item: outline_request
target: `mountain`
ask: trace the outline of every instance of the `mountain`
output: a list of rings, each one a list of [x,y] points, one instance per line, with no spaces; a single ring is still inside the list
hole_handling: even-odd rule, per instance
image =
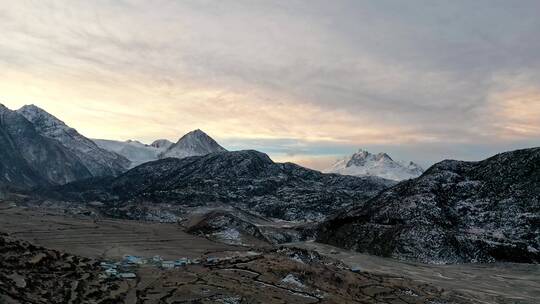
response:
[[[92,140],[101,148],[121,155],[131,161],[131,168],[147,162],[157,160],[159,154],[168,148],[167,143],[166,145],[167,140],[160,140],[156,141],[151,145],[144,144],[138,141],[133,140],[121,141],[112,140],[94,139]]]
[[[186,134],[178,140],[178,142],[172,145],[158,156],[160,159],[169,157],[182,158],[192,156],[199,156],[208,154],[216,152],[222,152],[227,151],[222,147],[218,143],[205,133],[201,130],[197,129]]]
[[[34,105],[26,105],[16,111],[33,124],[35,128],[41,135],[57,141],[70,151],[77,156],[93,176],[117,175],[127,170],[130,164],[128,159],[116,153],[108,151],[97,146],[94,142],[80,134],[74,129],[68,126],[62,121],[40,108]]]
[[[372,154],[365,150],[360,150],[350,156],[338,161],[333,166],[323,171],[327,173],[334,173],[346,175],[361,176],[375,176],[398,181],[418,177],[423,173],[423,169],[418,165],[412,162],[406,163],[395,161],[385,153]]]
[[[154,142],[149,145],[157,149],[166,150],[174,144],[174,143],[166,139],[158,139],[160,140],[155,140]]]
[[[24,188],[54,184],[63,184],[77,180],[91,177],[91,174],[78,157],[55,140],[42,136],[30,121],[15,111],[11,110],[0,104],[0,186],[7,187]]]
[[[479,162],[470,162],[447,160],[434,165],[418,178],[404,181],[380,194],[365,204],[326,222],[319,227],[318,240],[330,244],[367,253],[403,259],[434,263],[488,262],[498,261],[521,262],[540,262],[540,147],[503,153]]]
[[[175,143],[165,139],[160,139],[155,141],[149,145],[134,140],[122,141],[94,139],[94,142],[101,148],[114,152],[123,156],[131,161],[131,168],[144,163],[170,157],[179,158],[204,155],[215,152],[227,151],[214,140],[202,131],[197,129],[186,134]]]
[[[140,202],[152,202],[156,204],[173,204],[191,206],[203,206],[213,203],[220,203],[263,215],[267,217],[288,220],[321,220],[330,214],[348,207],[359,204],[391,185],[396,184],[391,181],[373,177],[357,177],[325,174],[290,163],[275,163],[265,154],[251,150],[246,151],[222,152],[180,159],[168,158],[143,164],[114,179],[109,179],[77,182],[53,189],[56,195],[65,200],[91,201],[96,200],[108,202],[113,213],[128,209],[125,205],[136,204]]]

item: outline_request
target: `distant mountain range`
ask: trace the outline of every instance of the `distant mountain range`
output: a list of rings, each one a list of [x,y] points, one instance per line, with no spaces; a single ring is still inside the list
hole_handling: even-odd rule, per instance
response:
[[[165,139],[160,139],[155,141],[151,144],[147,145],[137,141],[129,140],[124,142],[120,141],[95,139],[93,140],[102,148],[120,154],[131,161],[131,167],[137,166],[143,163],[169,157],[182,158],[192,156],[199,156],[217,152],[223,152],[227,150],[222,147],[202,130],[197,129],[186,134],[179,139],[177,143],[173,143]]]
[[[26,105],[15,111],[11,110],[0,104],[0,157],[0,187],[22,188],[63,184],[93,177],[116,176],[124,172],[128,169],[146,162],[168,157],[180,158],[190,156],[227,151],[201,130],[192,131],[181,137],[177,144],[164,139],[156,140],[149,146],[136,141],[91,140],[82,135],[59,119],[42,109],[34,105]]]
[[[336,173],[345,175],[362,176],[374,176],[399,181],[414,178],[420,176],[424,170],[418,165],[413,162],[407,162],[395,161],[385,153],[372,154],[365,150],[359,150],[359,151],[337,162],[329,168],[323,171],[327,173]]]
[[[433,263],[489,262],[498,261],[525,262],[540,262],[540,147],[503,153],[479,162],[470,162],[449,160],[433,165],[421,177],[405,181],[381,193],[371,200],[328,221],[320,227],[318,240],[330,244],[372,254]]]

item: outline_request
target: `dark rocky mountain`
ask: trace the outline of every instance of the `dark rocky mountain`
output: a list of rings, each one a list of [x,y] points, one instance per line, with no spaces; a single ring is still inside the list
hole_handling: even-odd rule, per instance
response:
[[[222,203],[260,214],[267,217],[289,220],[320,220],[332,213],[362,202],[395,183],[381,178],[344,176],[332,174],[325,174],[290,163],[275,163],[265,154],[251,150],[246,151],[223,152],[180,159],[169,158],[143,164],[114,179],[108,178],[77,182],[53,189],[54,193],[62,199],[87,201],[94,200],[107,201],[109,206],[138,202],[174,203],[190,206],[199,206],[211,203]]]
[[[499,261],[522,262],[540,262],[540,147],[499,154],[481,162],[470,162],[447,160],[432,166],[421,177],[399,183],[353,211],[335,217],[322,224],[318,232],[318,241],[371,254],[432,263],[488,262]]]
[[[90,173],[78,157],[54,140],[43,136],[35,129],[34,125],[21,115],[0,104],[0,187],[24,188],[55,184],[62,184],[81,179],[91,177]]]
[[[74,129],[68,126],[62,121],[40,108],[34,105],[26,105],[16,111],[33,124],[36,130],[43,136],[56,140],[67,149],[77,156],[93,176],[117,175],[126,171],[130,165],[130,161],[126,158],[116,153],[108,151],[99,147],[96,143],[80,134]]]
[[[222,147],[213,139],[201,130],[197,129],[186,134],[179,139],[177,143],[171,145],[163,152],[159,154],[159,158],[169,158],[167,157],[183,158],[193,156],[200,156],[212,153],[219,152],[224,152],[227,150]]]

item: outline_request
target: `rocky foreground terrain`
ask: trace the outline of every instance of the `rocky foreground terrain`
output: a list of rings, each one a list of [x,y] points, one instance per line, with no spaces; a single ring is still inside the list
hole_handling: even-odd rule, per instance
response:
[[[33,207],[0,200],[0,231],[9,233],[6,244],[0,252],[0,286],[11,286],[17,281],[39,278],[40,288],[9,289],[14,293],[0,292],[5,303],[69,303],[67,296],[71,287],[60,281],[66,278],[76,282],[82,274],[88,284],[78,283],[77,295],[85,295],[78,303],[432,303],[534,303],[540,292],[537,280],[539,269],[537,265],[522,265],[508,264],[471,266],[467,265],[432,265],[403,262],[371,256],[360,255],[333,247],[328,249],[312,242],[290,244],[285,247],[252,244],[248,246],[228,245],[187,233],[185,228],[177,223],[162,223],[104,218],[96,218],[92,215],[64,213],[65,209],[48,206]],[[135,279],[105,279],[100,277],[104,271],[96,268],[96,262],[109,261],[121,261],[126,254],[151,258],[157,254],[167,261],[183,258],[198,259],[203,262],[169,270],[165,270],[150,264],[139,266],[130,270],[137,274]],[[27,261],[43,252],[54,252],[39,269]],[[60,283],[50,288],[51,294],[43,291],[56,277]],[[85,296],[99,289],[98,298]],[[218,258],[215,262],[206,263],[208,257]],[[66,268],[72,261],[77,267]],[[18,296],[26,300],[12,300]]]
[[[340,215],[324,223],[319,230],[318,241],[376,255],[434,263],[451,263],[504,261],[528,263],[540,263],[540,147],[499,154],[481,162],[444,161],[431,167],[419,178],[403,182],[383,192],[365,204],[345,214]]]
[[[396,182],[374,177],[359,177],[325,174],[290,163],[275,163],[265,154],[252,150],[214,153],[203,156],[195,156],[182,159],[170,158],[147,163],[130,170],[118,177],[80,181],[45,191],[43,195],[61,200],[80,201],[98,201],[105,202],[111,216],[122,216],[121,209],[144,202],[168,203],[190,207],[201,206],[211,203],[221,203],[268,217],[289,220],[307,221],[320,220],[339,210],[360,204]]]
[[[104,277],[97,261],[35,246],[29,243],[0,234],[0,303],[376,303],[472,303],[462,300],[461,296],[426,284],[418,284],[408,280],[364,273],[354,273],[327,259],[306,250],[283,248],[250,255],[228,257],[215,262],[186,266],[179,269],[163,270],[148,266],[137,268],[137,279],[117,279]]]
[[[36,246],[29,243],[12,238],[5,234],[0,233],[0,303],[116,303],[122,296],[115,293],[120,284],[99,277],[100,271],[98,261]]]

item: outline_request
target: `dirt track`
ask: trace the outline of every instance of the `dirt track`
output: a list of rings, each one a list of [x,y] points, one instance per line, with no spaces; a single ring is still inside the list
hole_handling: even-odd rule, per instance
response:
[[[540,265],[507,263],[487,264],[430,265],[397,260],[353,252],[327,245],[313,242],[302,242],[288,245],[310,250],[314,250],[322,254],[339,260],[352,267],[356,266],[367,272],[378,274],[404,277],[449,289],[469,294],[486,303],[496,303],[505,299],[512,303],[536,303],[540,297]]]

